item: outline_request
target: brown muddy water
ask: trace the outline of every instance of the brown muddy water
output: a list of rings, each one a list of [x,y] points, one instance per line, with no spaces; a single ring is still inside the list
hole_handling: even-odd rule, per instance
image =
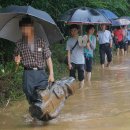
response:
[[[58,118],[46,123],[40,122],[41,121],[32,122],[29,116],[27,111],[28,107],[26,100],[24,100],[17,102],[12,102],[4,109],[0,109],[0,130],[130,130],[130,56],[124,57],[126,58],[120,57],[115,57],[113,63],[110,68],[103,71],[100,68],[100,66],[94,66],[92,80],[91,84],[86,83],[84,89],[78,90],[76,94],[67,100],[64,108]]]

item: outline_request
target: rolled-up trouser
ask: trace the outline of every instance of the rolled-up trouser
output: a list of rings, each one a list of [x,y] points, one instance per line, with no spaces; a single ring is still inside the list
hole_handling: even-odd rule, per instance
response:
[[[128,49],[128,41],[125,41],[123,42],[124,46],[124,51],[127,51]]]
[[[112,61],[112,52],[110,46],[110,44],[108,43],[104,43],[106,44],[101,44],[99,47],[100,59],[100,63],[103,64],[105,63],[105,53],[107,56],[107,61],[110,62]]]
[[[72,69],[70,71],[70,77],[74,77],[76,80],[76,69],[78,72],[78,80],[80,81],[84,80],[84,71],[85,67],[84,69],[84,64],[79,64],[71,63],[72,67]]]
[[[24,70],[23,77],[23,90],[29,103],[29,104],[33,104],[32,103],[37,101],[39,99],[37,94],[37,90],[41,90],[39,89],[43,90],[47,88],[46,87],[48,86],[48,77],[44,70]]]
[[[87,57],[89,58],[85,57],[85,68],[86,72],[92,72],[92,57]]]
[[[116,49],[120,48],[118,49],[123,49],[124,47],[123,48],[124,44],[123,46],[123,41],[118,42],[116,45],[115,43]]]

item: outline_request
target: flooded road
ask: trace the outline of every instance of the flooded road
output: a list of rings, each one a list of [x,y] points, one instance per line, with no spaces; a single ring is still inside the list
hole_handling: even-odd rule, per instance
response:
[[[0,130],[130,130],[130,55],[124,58],[120,57],[120,58],[115,57],[113,63],[109,69],[106,68],[104,71],[100,69],[100,65],[93,68],[92,80],[91,84],[86,83],[84,88],[76,92],[76,94],[67,100],[64,108],[58,118],[51,121],[47,123],[37,122],[30,122],[28,118],[28,111],[27,113],[28,106],[26,100],[21,101],[12,103],[6,108],[0,110]]]

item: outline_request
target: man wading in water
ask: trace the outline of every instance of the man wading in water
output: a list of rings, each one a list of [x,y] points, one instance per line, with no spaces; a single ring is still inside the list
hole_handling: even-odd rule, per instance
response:
[[[68,61],[68,65],[70,73],[70,77],[72,77],[76,78],[76,71],[78,71],[78,72],[79,88],[83,88],[84,86],[84,66],[85,62],[84,57],[84,47],[82,47],[80,46],[78,41],[79,33],[79,26],[75,24],[74,24],[70,26],[70,31],[71,37],[67,40],[66,51],[67,49]]]
[[[106,67],[109,67],[112,60],[112,50],[111,52],[112,46],[112,36],[110,31],[106,29],[106,25],[104,24],[102,24],[101,27],[101,31],[98,32],[98,35],[99,47],[100,61],[102,69],[104,69],[105,59],[105,53],[107,56],[107,62],[108,60]]]
[[[24,68],[23,79],[23,90],[26,96],[29,103],[30,104],[31,104],[37,100],[37,91],[35,90],[41,89],[43,90],[47,88],[48,82],[53,82],[54,80],[53,70],[53,66],[51,58],[51,52],[46,41],[43,39],[36,36],[34,32],[34,24],[30,17],[28,16],[24,17],[23,17],[21,21],[19,23],[19,27],[21,31],[22,35],[22,39],[20,40],[16,43],[15,56],[15,61],[17,65],[21,62],[22,63]],[[45,62],[43,61],[46,61],[49,69],[49,78],[45,72]]]

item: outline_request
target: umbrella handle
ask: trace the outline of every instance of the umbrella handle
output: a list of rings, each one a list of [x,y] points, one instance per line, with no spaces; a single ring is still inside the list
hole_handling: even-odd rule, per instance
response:
[[[15,57],[18,59],[15,59],[16,67],[15,68],[15,72],[17,72],[19,68],[20,61],[21,59],[20,54]]]
[[[17,72],[19,68],[19,63],[16,63],[15,72]]]
[[[80,26],[81,36],[83,36],[83,25],[81,24]]]

